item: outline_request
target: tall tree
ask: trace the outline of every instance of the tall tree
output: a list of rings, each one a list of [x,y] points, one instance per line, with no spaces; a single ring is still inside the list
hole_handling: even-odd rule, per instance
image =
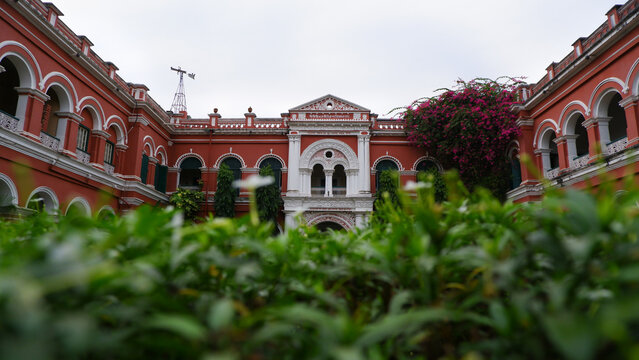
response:
[[[260,169],[259,175],[265,177],[271,177],[274,181],[269,185],[263,186],[256,189],[256,198],[260,221],[271,221],[276,222],[279,211],[282,204],[281,192],[278,185],[275,180],[274,173],[270,165],[268,165]]]
[[[214,207],[216,216],[223,217],[235,217],[235,203],[236,193],[237,193],[233,187],[234,176],[232,170],[224,163],[222,163],[219,169],[217,179],[217,187],[214,198]]]

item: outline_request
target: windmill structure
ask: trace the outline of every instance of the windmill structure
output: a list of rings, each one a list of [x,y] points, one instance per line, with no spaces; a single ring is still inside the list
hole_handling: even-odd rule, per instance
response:
[[[176,71],[179,75],[179,82],[178,87],[174,96],[173,102],[170,110],[175,114],[182,113],[186,113],[187,111],[185,91],[184,88],[183,75],[188,72],[180,67],[175,68],[171,67],[171,71]],[[188,73],[187,76],[192,79],[196,78],[194,73]]]

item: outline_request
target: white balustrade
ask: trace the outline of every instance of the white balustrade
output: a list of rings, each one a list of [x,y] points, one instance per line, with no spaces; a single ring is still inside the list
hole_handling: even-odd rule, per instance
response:
[[[615,141],[607,144],[606,147],[606,154],[611,155],[609,154],[614,154],[622,151],[627,147],[628,141],[627,137]]]
[[[57,151],[59,150],[60,141],[59,139],[44,132],[41,132],[40,135],[41,143],[46,147],[52,150]]]
[[[545,172],[546,178],[551,179],[556,178],[559,174],[559,168],[556,168],[548,170]]]
[[[110,175],[113,175],[114,173],[114,166],[110,164],[106,163],[104,163],[104,168],[106,173]]]
[[[18,130],[19,119],[15,118],[15,117],[0,111],[0,127],[13,132],[17,132]]]
[[[90,160],[90,154],[79,149],[76,149],[76,153],[77,159],[81,162],[85,164],[89,164]]]

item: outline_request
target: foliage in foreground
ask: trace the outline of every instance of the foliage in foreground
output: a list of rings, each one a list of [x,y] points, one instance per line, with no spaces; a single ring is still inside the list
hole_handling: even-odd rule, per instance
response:
[[[506,157],[507,147],[521,134],[516,122],[517,115],[510,109],[516,101],[515,87],[520,81],[510,78],[501,78],[496,80],[484,79],[476,79],[466,82],[458,79],[455,89],[446,89],[437,96],[416,101],[402,113],[402,118],[406,121],[409,141],[425,150],[434,157],[447,169],[458,169],[461,178],[468,188],[473,189],[478,185],[489,189],[497,196],[503,198],[509,189],[510,167]]]
[[[319,359],[558,358],[579,359],[636,357],[639,352],[639,221],[636,189],[615,198],[612,189],[593,195],[571,190],[550,195],[539,205],[502,204],[484,190],[468,196],[456,181],[450,183],[447,202],[437,204],[430,184],[418,186],[416,200],[400,193],[403,210],[387,202],[375,213],[381,220],[360,231],[321,233],[312,228],[300,228],[272,238],[270,224],[253,226],[248,219],[217,219],[185,227],[178,212],[143,208],[107,222],[84,218],[60,218],[57,222],[45,216],[35,216],[16,223],[0,222],[0,358],[13,359],[241,359]]]

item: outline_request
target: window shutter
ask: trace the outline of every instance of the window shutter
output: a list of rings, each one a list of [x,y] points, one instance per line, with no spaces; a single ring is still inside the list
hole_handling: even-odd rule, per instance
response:
[[[149,159],[147,155],[145,154],[144,153],[142,157],[141,174],[141,182],[144,184],[146,184],[147,180],[148,166]]]

